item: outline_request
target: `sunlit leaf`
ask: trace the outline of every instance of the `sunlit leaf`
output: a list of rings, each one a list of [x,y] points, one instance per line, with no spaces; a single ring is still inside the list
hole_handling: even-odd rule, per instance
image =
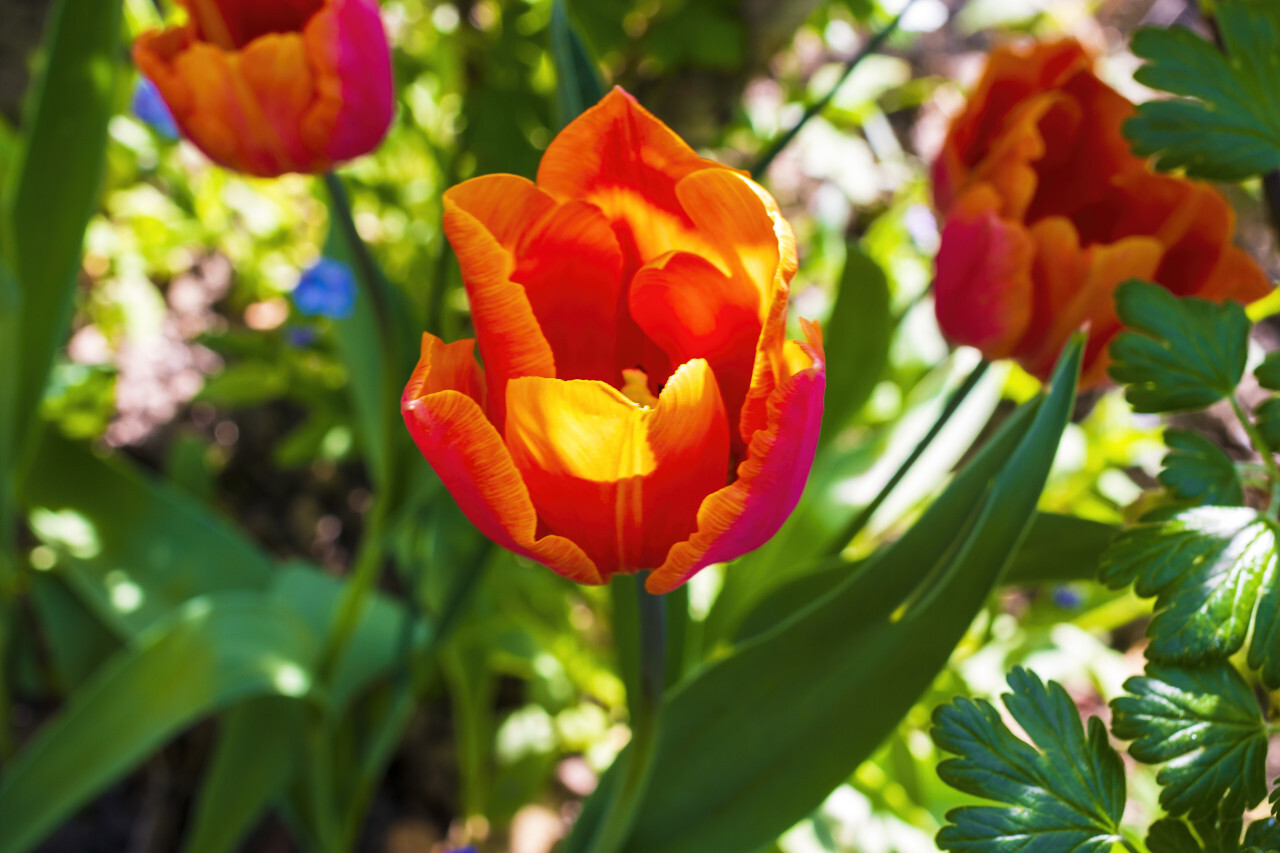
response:
[[[1007,806],[965,806],[947,813],[949,824],[938,833],[937,843],[942,850],[1008,853],[1031,850],[1058,851],[1074,853],[1107,853],[1120,838],[1120,820],[1125,807],[1126,791],[1123,763],[1109,742],[1105,725],[1096,717],[1089,720],[1087,737],[1075,705],[1060,685],[1051,681],[1047,687],[1032,672],[1016,667],[1008,677],[1011,693],[1003,695],[1005,707],[1031,739],[1031,744],[1012,734],[990,702],[961,697],[935,710],[933,735],[938,747],[961,757],[944,760],[937,768],[942,780],[960,790]]]
[[[1161,784],[1160,805],[1172,815],[1203,816],[1221,810],[1236,814],[1259,803],[1266,795],[1267,728],[1251,688],[1231,665],[1224,663],[1195,669],[1148,665],[1145,676],[1130,678],[1124,686],[1131,695],[1113,700],[1113,732],[1120,738],[1133,741],[1128,750],[1135,759],[1150,764],[1164,764],[1156,779]]]
[[[1148,628],[1149,659],[1195,666],[1225,658],[1242,648],[1251,623],[1256,621],[1249,657],[1250,665],[1261,669],[1266,684],[1280,687],[1280,654],[1275,641],[1280,635],[1278,607],[1276,538],[1274,522],[1250,508],[1203,507],[1186,510],[1165,521],[1144,522],[1118,535],[1104,557],[1101,580],[1115,588],[1133,584],[1138,596],[1156,596],[1156,614]]]

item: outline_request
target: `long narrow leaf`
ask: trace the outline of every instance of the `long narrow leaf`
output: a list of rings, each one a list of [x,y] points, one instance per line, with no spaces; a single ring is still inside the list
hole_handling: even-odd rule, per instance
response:
[[[121,0],[59,0],[51,15],[42,72],[36,84],[20,161],[0,209],[0,248],[22,288],[22,363],[17,367],[6,362],[4,370],[17,372],[17,393],[13,408],[0,413],[0,417],[15,418],[19,448],[34,416],[54,354],[65,336],[72,311],[84,231],[100,194],[107,131],[120,61]]]
[[[0,853],[17,853],[30,848],[84,803],[132,769],[141,760],[191,723],[244,698],[265,695],[303,696],[309,691],[316,640],[285,602],[261,593],[229,593],[193,601],[140,638],[137,646],[119,653],[74,695],[63,712],[42,729],[0,776]]]
[[[1059,363],[1049,396],[1029,405],[971,462],[907,535],[822,601],[802,611],[706,670],[669,698],[651,784],[626,848],[627,852],[755,851],[807,814],[875,749],[932,681],[1011,560],[1027,530],[1074,399],[1081,348],[1077,341]],[[599,814],[596,796],[581,818],[587,830]],[[612,777],[601,785],[606,797]]]

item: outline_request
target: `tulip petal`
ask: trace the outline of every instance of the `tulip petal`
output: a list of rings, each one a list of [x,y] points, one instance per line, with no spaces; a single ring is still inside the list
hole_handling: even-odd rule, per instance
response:
[[[957,203],[942,230],[941,243],[936,259],[935,308],[940,327],[950,341],[977,347],[990,359],[1006,358],[1014,352],[1030,322],[1032,310],[1032,241],[1022,224],[999,218],[1000,199],[989,185],[980,184],[970,189]]]
[[[1029,230],[1034,245],[1035,315],[1015,356],[1025,369],[1042,379],[1047,379],[1070,335],[1087,323],[1090,333],[1082,369],[1081,387],[1105,380],[1106,347],[1120,326],[1114,310],[1114,289],[1132,278],[1150,279],[1160,263],[1164,247],[1156,238],[1142,236],[1129,237],[1110,244],[1082,247],[1074,225],[1064,217],[1053,217],[1037,223]]]
[[[558,380],[528,377],[509,382],[505,441],[547,529],[575,541],[592,558],[604,576],[658,566],[670,546],[694,531],[702,498],[724,485],[728,471],[728,426],[715,375],[704,360],[689,361],[671,376],[654,408],[641,407],[604,382]]]
[[[474,340],[446,344],[429,334],[423,336],[421,360],[405,390],[401,405],[405,422],[419,448],[470,521],[485,535],[505,548],[543,564],[578,583],[603,584],[601,573],[578,545],[556,534],[537,537],[538,519],[527,488],[495,428],[485,416],[482,405],[484,383],[473,356]]]
[[[769,399],[767,424],[753,435],[745,460],[739,465],[736,481],[706,497],[697,511],[697,530],[689,539],[673,546],[661,566],[649,575],[645,589],[654,594],[666,593],[682,585],[695,573],[709,564],[731,560],[762,545],[778,531],[801,497],[816,450],[820,429],[826,378],[821,332],[815,324],[800,320],[808,343],[790,345],[787,363],[796,371],[784,380]]]
[[[730,422],[737,424],[751,379],[757,341],[761,332],[760,307],[761,299],[755,288],[727,276],[704,258],[686,253],[673,253],[646,266],[637,273],[631,286],[630,311],[640,328],[668,354],[672,363],[681,364],[695,358],[706,358],[715,374]]]
[[[324,8],[310,19],[304,31],[309,63],[315,71],[315,99],[303,120],[301,131],[310,148],[325,155],[331,162],[342,162],[373,151],[385,135],[395,112],[395,89],[390,52],[378,5],[372,0],[326,0]],[[306,3],[314,0],[291,0],[295,3]],[[270,6],[255,0],[257,6]]]
[[[511,251],[530,221],[537,221],[552,211],[556,203],[527,180],[510,175],[492,175],[468,181],[447,191],[444,196],[444,231],[458,259],[469,298],[489,388],[489,416],[500,430],[504,421],[507,381],[520,376],[555,377],[556,371],[553,353],[538,323],[525,288],[511,280],[516,268]]]
[[[685,251],[720,260],[713,241],[699,232],[675,193],[678,181],[691,173],[707,169],[728,170],[724,165],[698,157],[686,143],[621,89],[616,88],[562,130],[549,145],[541,161],[536,183],[559,200],[585,199],[599,207],[614,225],[631,271],[671,251]]]

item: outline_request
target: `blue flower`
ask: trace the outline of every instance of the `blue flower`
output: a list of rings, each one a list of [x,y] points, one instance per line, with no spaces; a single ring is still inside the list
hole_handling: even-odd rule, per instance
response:
[[[1053,603],[1060,608],[1069,610],[1078,608],[1084,603],[1084,596],[1078,591],[1070,586],[1060,585],[1053,590],[1052,597]]]
[[[452,849],[446,853],[478,853],[477,849],[474,845],[470,845],[463,848]]]
[[[322,258],[304,272],[292,295],[294,302],[301,314],[308,316],[323,316],[335,319],[346,319],[353,313],[356,294],[356,284],[350,267],[341,262],[326,258]]]
[[[173,140],[179,139],[179,132],[172,114],[155,85],[148,78],[140,77],[134,93],[132,103],[132,110],[137,118],[151,127],[162,138]]]

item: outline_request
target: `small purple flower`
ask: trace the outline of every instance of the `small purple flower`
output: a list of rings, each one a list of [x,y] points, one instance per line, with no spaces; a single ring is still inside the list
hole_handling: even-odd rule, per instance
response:
[[[1084,599],[1081,593],[1070,586],[1062,585],[1055,588],[1052,594],[1052,599],[1055,605],[1063,609],[1070,610],[1080,607]]]
[[[316,330],[309,326],[294,325],[290,326],[286,329],[286,341],[292,347],[299,349],[304,349],[312,345],[315,341],[317,337]]]
[[[479,853],[476,847],[472,845],[467,846],[462,848],[452,849],[445,853]]]
[[[133,96],[132,109],[137,118],[151,127],[160,137],[170,140],[179,139],[179,132],[172,114],[155,85],[148,78],[140,77]]]
[[[356,295],[356,286],[352,270],[344,263],[323,257],[304,272],[292,295],[299,312],[307,316],[323,316],[335,319],[346,319],[353,314]]]

